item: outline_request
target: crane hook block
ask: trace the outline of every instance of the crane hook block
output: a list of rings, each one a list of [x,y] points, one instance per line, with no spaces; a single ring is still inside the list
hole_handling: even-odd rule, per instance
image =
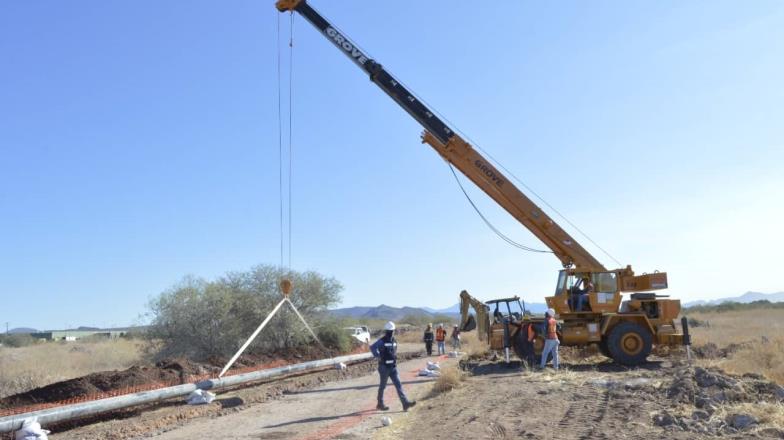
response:
[[[292,289],[292,282],[288,279],[282,279],[280,283],[280,289],[284,296],[288,297]]]

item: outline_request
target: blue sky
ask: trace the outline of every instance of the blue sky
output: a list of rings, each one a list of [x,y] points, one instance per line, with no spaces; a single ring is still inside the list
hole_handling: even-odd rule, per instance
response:
[[[387,2],[315,1],[311,3],[400,79],[616,257],[639,271],[667,270],[673,296],[688,300],[736,295],[749,290],[772,292],[784,289],[778,273],[784,194],[784,87],[784,4],[776,1],[508,2],[490,9],[473,2]],[[267,1],[67,2],[2,2],[0,14],[0,324],[52,328],[70,325],[125,325],[135,322],[149,299],[189,274],[209,278],[262,263],[279,264],[277,86],[277,22],[286,40],[290,21]],[[292,268],[318,270],[344,282],[344,306],[381,304],[444,307],[455,303],[462,288],[483,299],[516,294],[536,303],[552,292],[559,263],[553,256],[520,252],[493,236],[469,206],[442,160],[419,141],[420,128],[307,22],[294,16]],[[538,248],[536,239],[469,183],[471,196],[496,226],[521,243]],[[576,235],[607,266],[614,262]]]

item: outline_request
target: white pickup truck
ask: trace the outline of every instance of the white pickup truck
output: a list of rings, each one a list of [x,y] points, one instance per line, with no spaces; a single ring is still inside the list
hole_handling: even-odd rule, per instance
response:
[[[360,326],[356,327],[346,327],[345,330],[354,338],[363,343],[368,344],[370,343],[370,333],[368,327],[364,326]]]

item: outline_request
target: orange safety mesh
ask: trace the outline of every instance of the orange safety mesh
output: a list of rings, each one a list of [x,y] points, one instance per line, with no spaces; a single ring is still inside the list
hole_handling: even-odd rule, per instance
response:
[[[209,374],[185,376],[182,381],[178,380],[148,383],[135,386],[125,387],[98,393],[90,394],[53,402],[34,404],[14,407],[10,408],[0,409],[0,417],[4,417],[52,408],[67,405],[103,399],[141,392],[155,390],[173,386],[197,382],[214,378]],[[276,360],[263,364],[245,367],[229,370],[225,376],[230,376],[280,367],[288,365],[295,365],[284,360]],[[346,355],[360,354],[367,351],[367,347],[358,347]]]

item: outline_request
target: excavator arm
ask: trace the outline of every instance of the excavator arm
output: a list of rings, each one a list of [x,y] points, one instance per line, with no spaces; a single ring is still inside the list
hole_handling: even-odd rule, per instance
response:
[[[479,341],[483,340],[489,343],[490,334],[489,329],[490,329],[489,308],[487,305],[470,295],[467,291],[463,290],[460,294],[460,302],[461,322],[460,327],[461,331],[470,331],[476,328]],[[475,316],[471,316],[469,312],[470,308],[474,308]]]
[[[529,230],[550,249],[565,267],[587,272],[605,271],[604,266],[557,224],[495,167],[467,142],[458,135],[430,109],[377,62],[372,59],[304,0],[279,0],[276,4],[278,11],[297,11],[368,75],[371,81],[375,84],[424,127],[423,142],[429,144],[447,161],[452,164]]]

